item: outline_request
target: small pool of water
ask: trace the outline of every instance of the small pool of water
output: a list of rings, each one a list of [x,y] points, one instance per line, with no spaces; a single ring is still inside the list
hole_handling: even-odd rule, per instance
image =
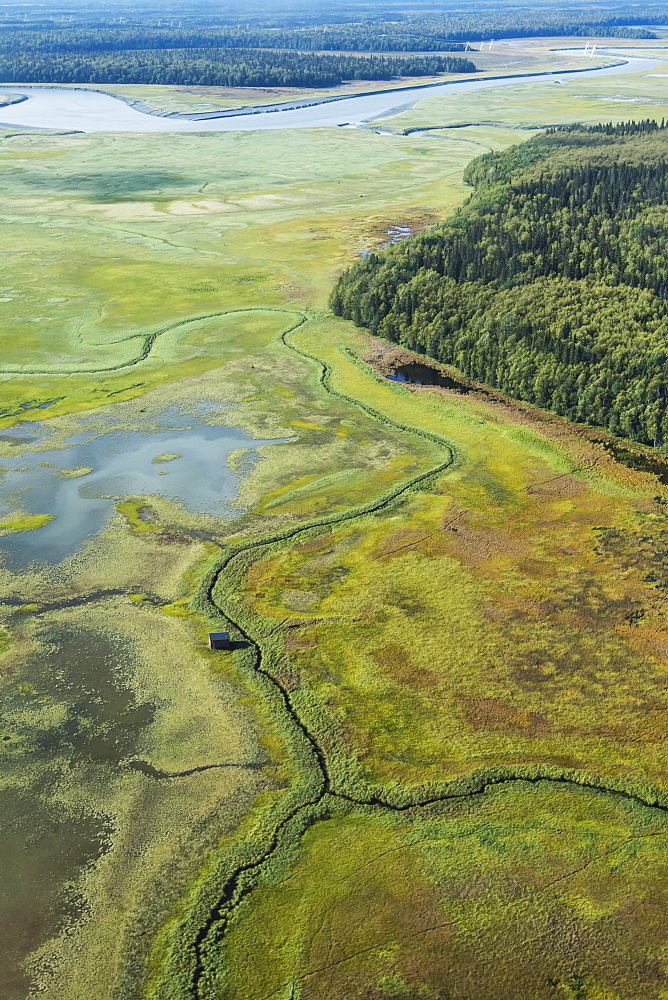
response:
[[[657,455],[656,457],[624,447],[619,441],[606,441],[603,446],[618,462],[633,470],[654,474],[663,485],[668,485],[668,457]]]
[[[0,521],[19,509],[30,514],[52,515],[55,519],[41,528],[0,537],[0,554],[10,569],[23,569],[33,561],[54,564],[79,551],[83,543],[103,528],[118,501],[133,495],[158,495],[180,502],[193,512],[231,517],[230,501],[237,495],[242,476],[228,468],[229,453],[237,449],[249,449],[247,466],[251,468],[259,447],[284,441],[255,439],[240,428],[204,423],[203,415],[183,414],[174,408],[166,411],[158,421],[153,417],[145,430],[99,432],[99,426],[69,439],[63,449],[22,451],[14,458],[0,458],[2,490]],[[29,424],[9,429],[0,439],[8,445],[44,444],[47,432],[43,424]]]
[[[468,394],[470,390],[463,384],[453,379],[434,368],[420,363],[413,363],[397,367],[392,375],[387,376],[388,380],[417,385],[434,385],[454,390],[462,394]]]

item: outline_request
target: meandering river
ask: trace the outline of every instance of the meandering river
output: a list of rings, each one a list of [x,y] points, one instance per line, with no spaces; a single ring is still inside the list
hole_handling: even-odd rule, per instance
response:
[[[92,90],[6,84],[0,86],[0,92],[20,95],[28,98],[19,103],[0,108],[0,124],[81,132],[175,132],[248,131],[358,125],[408,109],[424,98],[502,87],[542,83],[546,81],[563,82],[569,79],[642,72],[652,69],[662,60],[625,56],[618,50],[599,50],[599,54],[625,60],[622,64],[604,68],[451,82],[333,100],[304,107],[218,117],[213,116],[195,121],[174,116],[163,117],[147,113],[116,98]]]

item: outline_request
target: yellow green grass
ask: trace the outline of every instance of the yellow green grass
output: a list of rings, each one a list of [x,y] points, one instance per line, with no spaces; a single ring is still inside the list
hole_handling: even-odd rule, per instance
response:
[[[42,870],[24,869],[30,892],[18,895],[20,916],[33,919],[30,946],[7,935],[4,961],[12,1000],[37,984],[47,1000],[108,996],[185,1000],[193,996],[193,948],[205,929],[200,995],[207,1000],[398,998],[503,1000],[664,1000],[664,918],[665,764],[665,489],[654,477],[616,465],[599,442],[562,422],[486,400],[389,385],[358,360],[370,350],[366,337],[323,311],[336,272],[394,224],[425,224],[446,214],[466,197],[461,170],[472,156],[526,136],[546,109],[525,110],[526,90],[507,88],[500,108],[477,101],[476,126],[439,135],[396,137],[363,130],[168,136],[5,136],[7,175],[0,199],[7,255],[0,258],[5,366],[33,365],[35,374],[4,374],[0,387],[4,424],[45,418],[60,445],[82,430],[79,412],[104,407],[94,418],[131,430],[171,406],[207,401],[217,421],[290,441],[264,450],[252,470],[235,454],[233,467],[245,474],[237,512],[225,518],[194,514],[160,497],[125,497],[109,527],[63,567],[0,572],[3,629],[2,685],[9,703],[2,743],[5,788],[12,810],[24,800],[76,849],[65,872],[57,836]],[[259,858],[248,892],[219,939],[214,917],[232,873]],[[398,124],[456,124],[468,112],[458,104],[422,105]],[[658,99],[658,83],[624,77],[595,81],[594,96],[625,90]],[[232,654],[206,649],[206,631],[227,626],[226,613],[238,624]],[[331,783],[325,795],[318,766],[287,705],[316,739]],[[581,118],[580,81],[547,111]],[[632,117],[624,104],[598,102],[585,101],[595,119]],[[84,371],[131,362],[149,336],[163,330],[144,359],[122,373]],[[420,808],[382,809],[446,793],[458,796]],[[81,902],[77,916],[63,904],[63,877]],[[128,766],[138,761],[175,776],[157,779]],[[218,574],[227,553],[250,545]],[[262,650],[264,675],[257,672],[253,643]],[[196,769],[223,762],[258,767]],[[452,457],[448,470],[416,482]],[[486,788],[485,775],[510,779]]]
[[[661,915],[666,902],[657,883],[668,864],[666,819],[585,790],[529,788],[517,782],[475,799],[404,816],[336,812],[306,832],[298,849],[266,872],[247,910],[229,934],[226,966],[215,995],[235,1000],[268,996],[344,1000],[352,996],[430,1000],[452,995],[473,1000],[541,998],[613,1000],[662,996],[665,927]]]
[[[11,374],[0,376],[0,406],[10,417],[21,401],[35,406],[55,400],[49,413],[65,412],[135,395],[163,382],[216,367],[227,324],[197,318],[241,309],[249,311],[250,327],[231,320],[226,328],[254,336],[251,310],[323,304],[337,270],[360,250],[368,236],[410,217],[440,215],[466,196],[460,172],[476,150],[468,144],[392,138],[371,133],[311,132],[180,136],[176,152],[172,136],[151,136],[149,170],[142,136],[8,136],[3,143],[7,177],[0,203],[6,238],[0,273],[0,326],[8,348],[2,364]],[[148,359],[130,368],[151,335],[162,332]],[[64,381],[62,375],[80,370],[82,376]]]
[[[484,402],[418,393],[377,381],[341,349],[363,344],[341,326],[328,349],[316,325],[296,331],[288,341],[332,364],[331,386],[393,420],[441,434],[455,444],[457,459],[452,471],[387,515],[359,518],[278,547],[279,553],[249,569],[243,604],[238,601],[238,579],[227,570],[214,599],[254,634],[327,759],[332,791],[372,802],[375,795],[390,802],[442,792],[473,805],[466,791],[447,793],[442,780],[472,773],[543,775],[551,780],[585,781],[604,789],[667,788],[661,753],[662,659],[657,643],[663,606],[660,581],[645,578],[660,560],[664,516],[656,501],[657,482],[609,463],[601,446],[556,420],[544,427],[526,410],[514,415]],[[450,933],[433,947],[448,959],[432,969],[418,926],[420,876],[401,865],[408,901],[404,917],[394,888],[386,905],[367,862],[355,861],[365,907],[388,916],[338,945],[328,929],[320,952],[321,912],[313,908],[298,837],[288,831],[261,869],[258,885],[290,883],[290,928],[277,919],[278,900],[269,895],[267,937],[258,941],[258,927],[264,927],[263,890],[237,909],[227,945],[207,956],[216,997],[262,996],[298,987],[304,997],[386,994],[433,996],[466,978],[471,961],[487,961],[487,934],[504,956],[519,920],[539,928],[557,919],[560,932],[597,935],[577,922],[580,904],[540,908],[541,890],[520,892],[517,910],[502,906],[491,927],[494,876],[488,872],[479,899],[487,917],[477,930],[474,911],[458,911],[455,924],[471,951],[467,960]],[[551,996],[547,988],[559,983],[563,996],[626,997],[629,935],[644,936],[622,918],[609,929],[608,948],[621,955],[609,967],[597,951],[540,951],[530,996]],[[510,997],[526,996],[527,968],[536,966],[536,953],[519,947],[495,965],[496,987]],[[586,868],[608,851],[609,821],[584,828],[579,814],[573,835],[587,842]],[[331,912],[330,889],[338,899],[338,873],[324,854],[314,860],[318,897]],[[540,805],[534,836],[554,845],[554,835]],[[527,813],[521,805],[505,842],[515,846]],[[380,845],[387,846],[387,813],[374,811]],[[343,925],[358,924],[349,894],[341,904]],[[557,849],[555,882],[571,877]],[[516,869],[515,847],[494,853]],[[187,974],[178,974],[171,997],[187,988]],[[386,888],[393,881],[384,865],[377,876]],[[153,996],[162,996],[167,982],[158,978]],[[637,802],[653,822],[664,817]],[[652,996],[652,977],[637,995]],[[524,858],[529,872],[545,863]],[[652,804],[654,791],[643,791],[641,800]],[[631,569],[628,554],[643,548]],[[562,801],[554,807],[563,826]]]
[[[660,61],[657,67],[643,72],[579,79],[564,77],[559,84],[550,79],[527,86],[517,85],[487,91],[458,94],[456,100],[448,97],[430,97],[412,109],[383,120],[386,125],[401,132],[409,129],[488,124],[510,127],[539,128],[575,122],[596,123],[603,121],[638,120],[653,118],[660,120],[668,113],[668,99],[663,74],[668,73],[667,50],[657,47],[656,54]],[[444,135],[458,135],[445,131]]]
[[[646,579],[654,560],[660,564],[665,517],[652,498],[661,489],[654,478],[606,465],[604,448],[577,437],[556,443],[538,434],[539,427],[498,422],[485,404],[410,391],[372,378],[341,351],[347,334],[343,323],[324,351],[322,334],[315,325],[291,335],[295,342],[333,364],[333,385],[398,422],[439,434],[455,445],[456,464],[447,474],[386,517],[334,526],[319,542],[290,548],[255,566],[248,578],[246,599],[257,614],[302,627],[285,632],[292,666],[304,687],[333,710],[331,724],[363,766],[365,779],[413,782],[450,777],[484,765],[541,763],[588,769],[614,777],[648,778],[666,788],[658,723],[666,709],[662,660],[657,648],[662,603],[655,581]],[[303,484],[292,495],[303,508],[317,494],[317,483]],[[628,566],[629,552],[643,538],[637,566]],[[578,466],[598,466],[606,472],[577,473]]]
[[[0,532],[3,534],[10,534],[38,529],[53,520],[53,515],[32,515],[17,513],[3,520],[0,524]]]
[[[157,527],[152,521],[151,510],[143,501],[124,501],[116,504],[115,507],[118,512],[122,514],[133,531],[139,533],[156,531]]]
[[[88,466],[83,466],[79,467],[59,470],[64,479],[74,479],[83,477],[90,474],[93,470],[93,468]]]

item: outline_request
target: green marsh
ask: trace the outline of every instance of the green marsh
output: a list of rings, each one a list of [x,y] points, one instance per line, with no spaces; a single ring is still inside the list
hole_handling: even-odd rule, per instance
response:
[[[245,437],[219,465],[237,476],[237,503],[197,510],[164,489],[186,453],[176,441],[153,441],[145,459],[155,486],[105,490],[110,513],[87,543],[51,565],[43,560],[0,572],[3,815],[11,864],[3,960],[11,1000],[38,988],[47,1000],[170,998],[217,998],[456,998],[659,1000],[666,991],[664,902],[656,886],[665,865],[665,697],[664,487],[649,473],[618,465],[600,442],[556,417],[484,397],[390,384],[362,359],[380,362],[386,349],[323,309],[336,274],[394,226],[419,228],[447,215],[467,196],[462,169],[478,153],[523,139],[548,116],[580,117],[585,83],[575,83],[531,115],[512,87],[474,110],[427,102],[385,126],[446,128],[465,119],[488,124],[412,137],[357,130],[165,136],[6,134],[0,142],[5,180],[0,198],[5,240],[0,266],[4,374],[0,375],[0,464],[28,462],[69,489],[85,491],[100,465],[66,446],[79,435],[158,433],[169,406],[196,422],[198,401]],[[593,88],[587,114],[628,119],[629,107],[595,98],[620,92],[657,99],[656,79],[624,77]],[[234,651],[208,651],[207,631],[233,630]],[[38,419],[50,432],[41,445],[29,428]],[[254,440],[277,441],[257,456],[248,460]]]

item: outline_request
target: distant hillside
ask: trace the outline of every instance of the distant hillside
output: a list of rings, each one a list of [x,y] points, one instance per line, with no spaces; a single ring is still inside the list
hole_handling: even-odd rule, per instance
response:
[[[485,155],[470,164],[465,177],[476,189],[467,203],[452,219],[402,244],[361,260],[341,277],[331,296],[332,310],[379,335],[454,366],[468,376],[572,419],[608,428],[613,433],[651,444],[668,442],[668,130],[664,123],[647,122],[553,130],[503,153]]]

